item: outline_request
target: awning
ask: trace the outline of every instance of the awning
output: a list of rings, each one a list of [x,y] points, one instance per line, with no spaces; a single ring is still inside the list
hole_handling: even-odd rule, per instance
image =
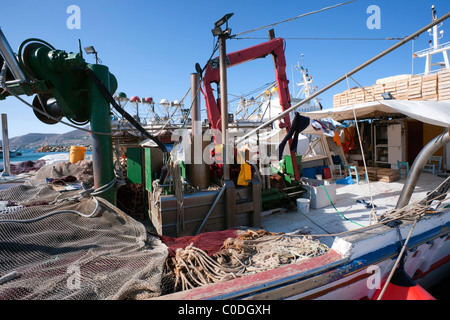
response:
[[[339,107],[310,112],[301,112],[302,115],[309,117],[313,119],[331,118],[339,122],[346,120],[354,120],[353,107],[357,119],[374,118],[388,114],[402,114],[408,117],[430,124],[445,127],[450,127],[450,101],[419,101],[397,100],[384,100],[379,102],[369,102],[357,104],[351,106]]]

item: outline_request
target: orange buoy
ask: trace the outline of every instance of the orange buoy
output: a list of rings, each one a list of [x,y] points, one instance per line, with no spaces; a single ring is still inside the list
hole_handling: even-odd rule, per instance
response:
[[[386,289],[380,300],[436,300],[432,295],[410,278],[403,268],[399,266],[394,273],[391,280]],[[382,290],[383,289],[378,289],[374,294],[371,300],[377,300]]]

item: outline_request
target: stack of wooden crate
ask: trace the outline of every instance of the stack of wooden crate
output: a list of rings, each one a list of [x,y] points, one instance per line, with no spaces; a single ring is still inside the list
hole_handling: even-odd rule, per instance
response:
[[[333,96],[333,107],[346,106],[365,102],[380,101],[384,100],[381,94],[390,92],[394,99],[401,100],[446,101],[450,100],[450,70],[443,70],[436,73],[425,75],[414,75],[407,79],[398,80],[385,83],[381,83],[361,88],[353,88],[345,91],[339,94]]]
[[[379,168],[377,171],[377,175],[378,181],[384,182],[388,182],[388,183],[392,182],[397,181],[400,179],[399,170],[397,169],[389,169]]]
[[[342,94],[335,94],[333,97],[333,107],[338,107],[342,106],[340,104],[340,95]]]
[[[379,168],[375,167],[367,167],[367,174],[369,181],[376,181],[378,180],[378,176],[377,172]]]
[[[379,101],[383,100],[382,94],[385,93],[384,86],[384,84],[376,84],[372,86],[374,87],[373,88],[374,98]]]
[[[349,103],[348,94],[348,90],[341,93],[337,94],[333,96],[333,106],[336,107],[343,106],[347,106]]]
[[[375,167],[367,167],[367,176],[370,182],[378,181],[391,183],[392,182],[400,180],[400,176],[399,171],[398,169],[394,169]],[[357,166],[358,173],[359,173],[361,177],[359,178],[363,179],[364,166]]]
[[[374,89],[373,86],[367,86],[369,87],[364,87],[365,91],[365,101],[363,102],[371,102],[375,101],[374,93]]]
[[[438,72],[438,84],[437,82],[438,90],[438,100],[441,101],[446,100],[450,100],[450,70],[444,70]]]
[[[436,74],[432,74],[428,75],[424,75],[422,78],[422,96],[423,100],[428,101],[437,101],[438,99],[438,75]]]
[[[349,96],[349,103],[352,104],[363,103],[365,100],[365,93],[363,88],[354,88],[356,89],[351,89],[348,94]]]
[[[396,96],[395,98],[399,100],[407,100],[408,98],[408,79],[402,79],[404,80],[400,80],[396,81]]]
[[[422,76],[416,76],[410,79],[409,78],[408,87],[408,100],[421,100],[422,98]]]
[[[384,85],[384,92],[386,93],[390,93],[394,99],[397,99],[396,84],[396,82],[390,82],[385,84]]]

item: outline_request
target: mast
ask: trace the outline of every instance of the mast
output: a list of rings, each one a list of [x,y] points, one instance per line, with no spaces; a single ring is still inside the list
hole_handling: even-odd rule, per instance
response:
[[[429,42],[430,46],[429,48],[416,52],[412,56],[415,57],[426,58],[424,75],[430,74],[432,72],[431,67],[434,66],[440,66],[441,68],[450,69],[450,62],[449,55],[448,51],[450,50],[450,42],[445,43],[441,44],[439,40],[443,37],[444,30],[439,30],[443,23],[435,24],[432,28],[428,29],[428,32],[432,38]],[[444,61],[432,63],[432,59],[433,55],[439,54],[442,53]],[[431,8],[432,12],[432,22],[437,21],[437,15],[436,10],[434,4]]]

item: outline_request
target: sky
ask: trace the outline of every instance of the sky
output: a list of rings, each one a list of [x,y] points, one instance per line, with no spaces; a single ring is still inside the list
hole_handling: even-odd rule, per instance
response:
[[[205,65],[212,52],[215,39],[211,31],[215,22],[227,13],[235,13],[228,22],[233,34],[251,30],[340,3],[347,0],[321,0],[311,1],[299,0],[259,1],[247,0],[209,1],[193,0],[188,1],[174,0],[163,1],[145,0],[133,0],[127,1],[107,0],[45,0],[37,1],[23,0],[19,3],[5,0],[0,9],[0,26],[15,53],[23,41],[29,38],[38,38],[46,41],[56,48],[70,52],[77,52],[79,38],[83,47],[94,46],[102,63],[108,67],[118,80],[118,92],[125,92],[128,96],[151,97],[157,102],[164,98],[170,101],[181,100],[189,90],[191,73],[195,72],[195,64]],[[325,86],[397,42],[392,40],[315,40],[306,38],[392,38],[408,36],[431,22],[431,6],[435,5],[439,17],[450,11],[450,0],[358,0],[348,4],[273,26],[275,36],[287,39],[285,51],[287,64],[286,71],[292,93],[292,84],[300,82],[300,77],[294,66],[298,64],[303,53],[304,63],[319,89]],[[354,75],[355,80],[363,86],[373,85],[377,79],[400,74],[422,73],[424,69],[424,59],[412,59],[412,52],[428,48],[429,35],[425,32],[417,39],[408,43]],[[273,61],[268,57],[229,68],[227,72],[229,101],[275,80]],[[74,129],[63,124],[49,125],[41,123],[30,108],[13,97],[0,101],[0,112],[8,115],[9,138],[30,133],[64,133]],[[267,41],[269,27],[239,37],[247,39],[229,39],[226,44],[227,52],[233,52]],[[331,108],[333,95],[349,89],[347,83],[343,81],[320,96],[323,108]],[[80,10],[79,28],[69,28],[73,19],[73,11],[67,12],[70,5],[77,5]],[[440,30],[444,30],[442,42],[450,42],[450,21],[445,21]],[[379,19],[375,20],[374,11],[367,10],[372,4],[379,8]],[[88,63],[95,63],[94,55],[83,55]],[[25,100],[31,102],[33,97],[24,96]],[[202,110],[206,106],[202,99]]]

